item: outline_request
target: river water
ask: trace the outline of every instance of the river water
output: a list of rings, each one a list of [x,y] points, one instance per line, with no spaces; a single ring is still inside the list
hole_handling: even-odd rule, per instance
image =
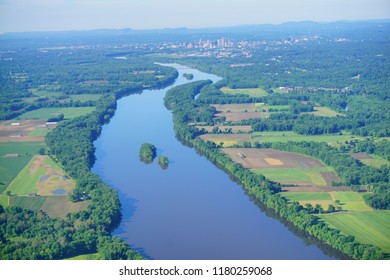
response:
[[[108,184],[119,192],[123,217],[121,224],[113,234],[121,238],[146,257],[153,259],[271,259],[332,259],[337,258],[333,251],[320,249],[321,243],[317,245],[294,230],[257,206],[245,193],[241,187],[230,179],[228,175],[216,167],[204,157],[196,153],[194,149],[184,146],[176,139],[173,129],[172,113],[163,106],[163,99],[167,90],[171,87],[190,82],[183,77],[183,73],[190,73],[194,75],[194,81],[209,79],[217,81],[219,77],[190,69],[179,69],[179,76],[173,86],[160,90],[146,90],[141,94],[127,96],[119,100],[117,110],[109,124],[104,126],[100,137],[95,141],[96,153],[96,160],[93,170]],[[139,161],[139,147],[146,142],[154,144],[157,148],[157,154],[169,157],[169,167],[165,170],[161,169],[156,160],[149,165]]]

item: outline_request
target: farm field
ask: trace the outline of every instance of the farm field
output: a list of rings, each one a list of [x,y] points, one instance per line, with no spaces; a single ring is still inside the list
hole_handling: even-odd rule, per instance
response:
[[[29,155],[33,155],[37,154],[40,149],[45,147],[44,143],[31,142],[17,143],[7,142],[3,142],[5,143],[0,143],[0,157],[9,154],[18,154],[21,156]]]
[[[264,118],[268,118],[269,116],[268,112],[262,113],[264,112],[221,112],[223,113],[218,113],[214,116],[219,117],[225,117],[227,122],[238,122],[243,120],[252,119],[259,118],[257,119]]]
[[[8,157],[10,158],[2,157],[0,159],[0,194],[2,193],[15,178],[31,159],[33,157],[29,156],[23,156],[21,157]]]
[[[0,142],[28,142],[33,141],[44,142],[44,137],[40,134],[34,134],[35,131],[39,131],[43,128],[47,129],[46,128],[46,120],[24,120],[16,122],[8,121],[0,122]]]
[[[99,100],[102,96],[102,94],[79,94],[77,95],[68,95],[68,98],[63,101],[67,102],[72,101],[76,102],[78,101],[80,102],[95,101]]]
[[[44,203],[46,199],[46,197],[40,196],[35,197],[23,196],[11,196],[10,199],[10,206],[14,206],[34,211],[39,211]]]
[[[40,97],[44,97],[53,99],[61,97],[65,95],[61,93],[60,92],[48,90],[38,89],[31,89],[31,91],[35,96]]]
[[[321,107],[314,107],[314,112],[309,112],[304,114],[311,114],[317,116],[332,117],[341,116],[345,116],[345,114],[337,113],[339,112],[334,111],[331,109],[327,107],[323,107],[319,106]]]
[[[8,203],[8,199],[9,197],[5,195],[0,195],[0,205],[2,205],[4,207],[9,206]]]
[[[325,142],[331,145],[338,145],[346,141],[350,141],[354,139],[364,139],[364,137],[355,136],[349,135],[340,135],[336,134],[332,135],[301,135],[291,131],[277,131],[275,132],[253,132],[251,135],[251,139],[252,143],[258,142],[259,143],[263,143],[268,142],[272,143],[277,142],[286,142],[290,141],[297,142],[307,141],[320,142]]]
[[[372,244],[380,248],[386,253],[390,253],[390,211],[372,211],[370,212],[361,212],[343,213],[319,215],[326,223],[340,230],[345,234],[355,236],[359,242],[367,244]]]
[[[327,181],[323,178],[321,172],[334,172],[330,167],[324,167],[322,168],[271,168],[251,169],[252,172],[263,175],[267,178],[273,181],[279,182],[283,184],[308,185],[325,186],[329,185]]]
[[[89,114],[95,110],[95,107],[66,107],[64,108],[43,108],[32,111],[27,112],[18,117],[17,120],[32,119],[45,119],[45,120],[53,117],[58,113],[63,113],[65,119],[70,119]]]
[[[315,192],[284,192],[280,193],[280,195],[291,201],[298,201],[303,207],[307,202],[313,205],[319,204],[324,208],[322,209],[327,209],[329,204],[335,205],[335,201],[338,200],[340,201],[338,205],[342,207],[342,211],[346,211],[351,212],[373,211],[373,209],[367,205],[364,201],[363,197],[363,193],[358,193],[350,191],[336,191],[339,189],[335,187],[333,191]]]
[[[266,105],[262,103],[256,103],[255,105],[258,110],[265,110],[269,112],[269,111],[281,112],[289,111],[290,107],[289,105]],[[271,113],[273,112],[270,112]]]
[[[335,192],[334,191],[333,196],[335,200],[340,200],[340,205],[344,211],[372,211],[373,209],[366,204],[363,198],[364,193],[352,192]]]
[[[285,184],[302,185],[330,186],[332,181],[340,181],[332,168],[324,166],[320,161],[300,154],[269,149],[241,148],[227,148],[222,151],[229,156],[234,161],[256,173],[261,174],[271,180]]]
[[[90,203],[89,201],[85,201],[74,203],[70,201],[68,196],[66,195],[56,195],[54,196],[48,196],[45,200],[43,204],[40,209],[41,210],[46,213],[47,213],[48,216],[53,217],[65,218],[68,213],[76,212],[84,210],[86,210],[88,206]]]
[[[38,136],[43,137],[47,135],[47,133],[51,130],[48,128],[45,128],[41,129],[36,129],[31,132],[28,136],[32,136],[34,137]]]
[[[217,111],[222,112],[240,113],[245,112],[254,112],[257,110],[255,104],[253,103],[245,103],[241,104],[217,104],[211,105],[216,108]]]
[[[267,96],[268,94],[264,89],[260,88],[243,88],[233,89],[228,87],[224,87],[220,89],[223,93],[234,94],[245,94],[250,96],[251,97],[258,97]]]
[[[231,126],[217,125],[215,126],[196,126],[199,130],[204,129],[208,132],[210,133],[215,128],[213,127],[218,127],[219,130],[223,132],[226,130],[231,130],[233,134],[234,133],[247,133],[251,131],[253,127],[249,126]]]
[[[379,156],[372,154],[371,155],[364,153],[354,153],[350,155],[352,156],[352,157],[358,160],[364,164],[372,167],[379,168],[383,165],[390,165],[390,162],[383,158]]]
[[[317,204],[321,205],[322,209],[327,209],[329,205],[329,204],[333,204],[333,202],[332,198],[329,193],[325,192],[283,192],[279,194],[284,197],[290,201],[295,201],[299,202],[300,205],[304,206],[308,203],[312,205],[313,207]]]
[[[64,195],[71,192],[75,185],[74,181],[67,178],[62,169],[47,156],[34,156],[30,161],[23,169],[9,186],[6,191],[11,191],[12,194],[21,195],[26,195],[34,193],[45,196],[54,194],[52,193],[59,189],[64,191]]]
[[[246,142],[250,142],[250,135],[248,134],[204,134],[200,136],[199,136],[202,140],[209,141],[211,141],[218,145],[222,142],[223,142],[223,147],[228,147]]]
[[[45,147],[43,143],[35,142],[12,143],[10,142],[0,142],[0,194],[4,192],[4,191],[8,186],[16,177],[31,159],[33,155],[38,154],[39,149]]]

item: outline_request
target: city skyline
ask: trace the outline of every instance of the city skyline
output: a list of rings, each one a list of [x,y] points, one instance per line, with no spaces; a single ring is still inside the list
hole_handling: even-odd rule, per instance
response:
[[[43,31],[85,30],[109,28],[114,29],[130,28],[135,29],[154,29],[186,27],[191,28],[223,27],[250,24],[278,24],[286,22],[308,21],[325,22],[345,20],[365,20],[390,19],[390,3],[385,0],[334,0],[324,1],[302,0],[295,1],[279,0],[270,1],[254,0],[228,1],[218,0],[212,1],[200,0],[195,3],[173,0],[164,1],[150,0],[139,1],[133,0],[44,0],[0,0],[0,33],[17,32]]]

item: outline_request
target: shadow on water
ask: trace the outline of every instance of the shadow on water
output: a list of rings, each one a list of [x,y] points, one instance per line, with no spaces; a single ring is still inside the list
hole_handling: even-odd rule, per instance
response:
[[[122,191],[117,189],[119,197],[121,198],[121,213],[120,224],[118,222],[118,226],[123,223],[124,222],[130,221],[134,215],[137,209],[136,203],[137,205],[138,201],[137,200],[130,197],[128,197],[126,193]],[[126,232],[125,228],[117,227],[116,228],[114,232],[114,235],[120,235]],[[126,217],[125,219],[123,218]]]

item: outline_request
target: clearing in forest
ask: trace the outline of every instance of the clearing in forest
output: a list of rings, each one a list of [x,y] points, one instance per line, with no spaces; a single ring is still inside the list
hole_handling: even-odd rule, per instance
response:
[[[322,106],[318,107],[314,107],[314,111],[313,112],[303,113],[304,114],[311,114],[317,116],[332,117],[341,116],[345,116],[345,114],[337,113],[339,112],[334,111],[331,109],[327,107],[323,107]]]
[[[268,96],[268,92],[261,88],[241,88],[233,89],[228,87],[224,87],[220,89],[223,93],[231,94],[235,95],[236,94],[243,94],[248,95],[251,97],[259,97]]]
[[[372,167],[379,168],[383,165],[390,165],[390,162],[387,160],[379,156],[375,155],[371,155],[364,153],[352,153],[351,155],[353,158],[358,160],[364,164]]]

